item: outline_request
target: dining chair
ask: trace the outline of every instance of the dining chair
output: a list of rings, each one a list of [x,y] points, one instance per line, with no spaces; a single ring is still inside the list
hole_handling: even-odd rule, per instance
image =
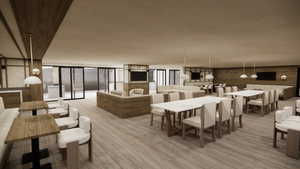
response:
[[[78,109],[71,107],[70,110],[69,117],[56,118],[55,121],[60,129],[64,129],[73,128],[78,126],[79,113]]]
[[[275,90],[270,90],[270,94],[269,99],[270,97],[269,104],[269,110],[272,111],[274,107],[275,110],[275,93],[276,95]]]
[[[279,108],[278,104],[279,102],[280,92],[277,88],[275,91],[275,97],[274,95],[275,101],[275,109],[277,110]]]
[[[88,144],[89,160],[92,161],[92,124],[90,118],[89,118],[85,116],[80,116],[79,119],[79,127],[70,129],[62,130],[58,135],[58,146],[63,156],[63,159],[66,159],[66,156],[69,156],[66,153],[67,144],[77,141],[79,145],[83,145]]]
[[[281,139],[284,139],[284,135],[286,135],[288,131],[288,127],[300,126],[300,117],[293,114],[294,108],[291,106],[286,106],[281,110],[277,110],[275,113],[274,127],[273,142],[273,147],[276,148],[277,146],[277,134],[278,132],[281,133]]]
[[[175,92],[173,93],[169,93],[168,96],[168,101],[175,101],[180,100],[180,93],[179,92]]]
[[[184,99],[192,99],[193,97],[193,93],[195,92],[191,91],[186,91],[182,93],[184,94],[183,95]]]
[[[213,91],[213,84],[209,84],[208,87],[208,93],[212,93]]]
[[[239,125],[241,129],[243,126],[242,120],[243,114],[243,106],[244,100],[243,96],[238,96],[236,97],[235,98],[233,104],[233,110],[231,111],[232,121],[232,129],[234,132],[235,128],[235,119],[238,118],[239,118]]]
[[[296,100],[296,107],[295,105],[296,109],[296,115],[300,115],[300,100]]]
[[[224,88],[222,87],[218,87],[217,90],[217,97],[224,97]]]
[[[207,103],[209,104],[205,104],[201,109],[202,109],[201,114],[196,116],[184,119],[182,125],[182,135],[183,139],[185,138],[186,126],[190,126],[195,128],[197,134],[199,130],[200,132],[200,143],[201,147],[204,147],[204,129],[211,129],[211,132],[213,141],[215,141],[215,133],[216,115],[216,103]]]
[[[59,104],[62,106],[50,109],[48,109],[47,113],[60,116],[61,117],[65,117],[69,115],[69,112],[70,108],[69,103],[63,100],[61,100],[60,99]]]
[[[152,106],[150,114],[150,126],[153,126],[154,116],[158,116],[161,117],[161,130],[163,130],[165,118],[165,110],[163,109],[157,108],[153,108]],[[164,101],[164,94],[153,94],[155,95],[151,95],[151,104],[156,104],[165,102]]]
[[[269,104],[270,98],[270,91],[265,91],[263,95],[262,100],[261,98],[259,99],[254,99],[249,101],[247,105],[247,114],[250,107],[251,106],[256,106],[261,107],[261,113],[263,117],[265,113],[265,109],[267,113],[268,111]]]
[[[232,86],[232,92],[237,92],[238,91],[238,87],[236,86]]]
[[[222,129],[224,128],[224,124],[228,125],[227,126],[227,129],[228,133],[231,133],[231,117],[232,103],[232,99],[223,99],[219,105],[220,106],[219,110],[221,110],[217,112],[216,121],[217,122],[218,134],[219,137],[222,137]]]
[[[225,88],[225,93],[229,93],[232,92],[232,88],[228,86],[226,87]]]

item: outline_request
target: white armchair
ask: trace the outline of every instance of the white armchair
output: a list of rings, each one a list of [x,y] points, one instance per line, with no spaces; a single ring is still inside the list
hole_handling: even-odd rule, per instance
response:
[[[257,99],[251,100],[248,102],[247,109],[247,113],[250,106],[256,106],[261,107],[261,113],[263,117],[265,113],[264,109],[265,110],[267,110],[268,107],[270,102],[270,91],[265,91],[263,95],[263,98],[261,99]]]
[[[79,113],[78,109],[71,107],[70,110],[70,114],[69,112],[70,116],[69,117],[57,118],[55,120],[59,128],[63,129],[68,128],[73,128],[77,126],[78,126]]]
[[[77,141],[78,141],[78,144],[81,145],[88,144],[89,152],[89,160],[92,161],[92,127],[91,123],[90,118],[89,118],[85,116],[80,116],[79,119],[79,127],[77,128],[75,128],[63,130],[58,134],[58,146],[62,153],[65,158],[68,154],[66,154],[66,152],[67,144],[70,143]]]

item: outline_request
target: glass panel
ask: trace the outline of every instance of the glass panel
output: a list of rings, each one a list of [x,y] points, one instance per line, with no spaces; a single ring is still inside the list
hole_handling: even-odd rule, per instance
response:
[[[115,75],[115,69],[108,69],[109,74],[108,79],[109,77],[109,91],[116,90]]]
[[[161,85],[165,86],[166,84],[166,70],[157,70],[157,85]]]
[[[123,82],[124,76],[123,78],[124,73],[123,69],[116,69],[116,90],[121,91],[123,91]]]
[[[83,70],[85,69],[81,68],[72,68],[72,84],[73,94],[73,98],[84,98],[84,87]]]
[[[43,78],[43,82],[44,100],[50,101],[48,100],[57,100],[57,99],[59,96],[59,74],[58,67],[47,66],[43,66],[42,68]]]
[[[175,85],[175,71],[173,70],[169,70],[169,85]]]
[[[85,89],[85,98],[95,97],[96,96],[96,92],[98,89],[98,81],[97,72],[98,68],[85,68],[84,71]]]
[[[69,99],[73,98],[71,96],[71,68],[69,68],[61,67],[61,95],[62,93],[61,97],[65,99]]]
[[[177,70],[175,73],[175,85],[180,85],[180,70]]]
[[[107,76],[108,78],[108,73],[107,69],[103,68],[100,68],[98,69],[99,73],[99,78],[98,76],[99,80],[99,91],[108,91],[108,83]]]

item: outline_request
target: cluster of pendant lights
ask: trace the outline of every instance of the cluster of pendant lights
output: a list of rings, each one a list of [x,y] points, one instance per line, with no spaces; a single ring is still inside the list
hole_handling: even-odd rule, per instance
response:
[[[243,74],[240,75],[241,80],[242,79],[244,79],[248,78],[248,76],[245,72],[245,63],[243,63]],[[256,73],[255,67],[255,63],[253,66],[254,70],[254,72],[250,77],[254,79],[256,79],[258,77]]]

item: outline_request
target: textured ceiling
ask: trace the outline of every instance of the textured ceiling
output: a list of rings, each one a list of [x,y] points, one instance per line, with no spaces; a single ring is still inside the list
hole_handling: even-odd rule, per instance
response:
[[[144,64],[183,64],[183,57],[187,55],[187,65],[198,66],[208,66],[208,57],[212,55],[214,67],[224,67],[241,66],[244,61],[247,65],[255,63],[259,66],[282,65],[300,65],[300,0],[253,0],[249,1],[235,0],[222,1],[218,0],[120,0],[101,1],[97,0],[74,0],[57,33],[44,57],[44,64],[79,64],[95,65],[137,63]]]

